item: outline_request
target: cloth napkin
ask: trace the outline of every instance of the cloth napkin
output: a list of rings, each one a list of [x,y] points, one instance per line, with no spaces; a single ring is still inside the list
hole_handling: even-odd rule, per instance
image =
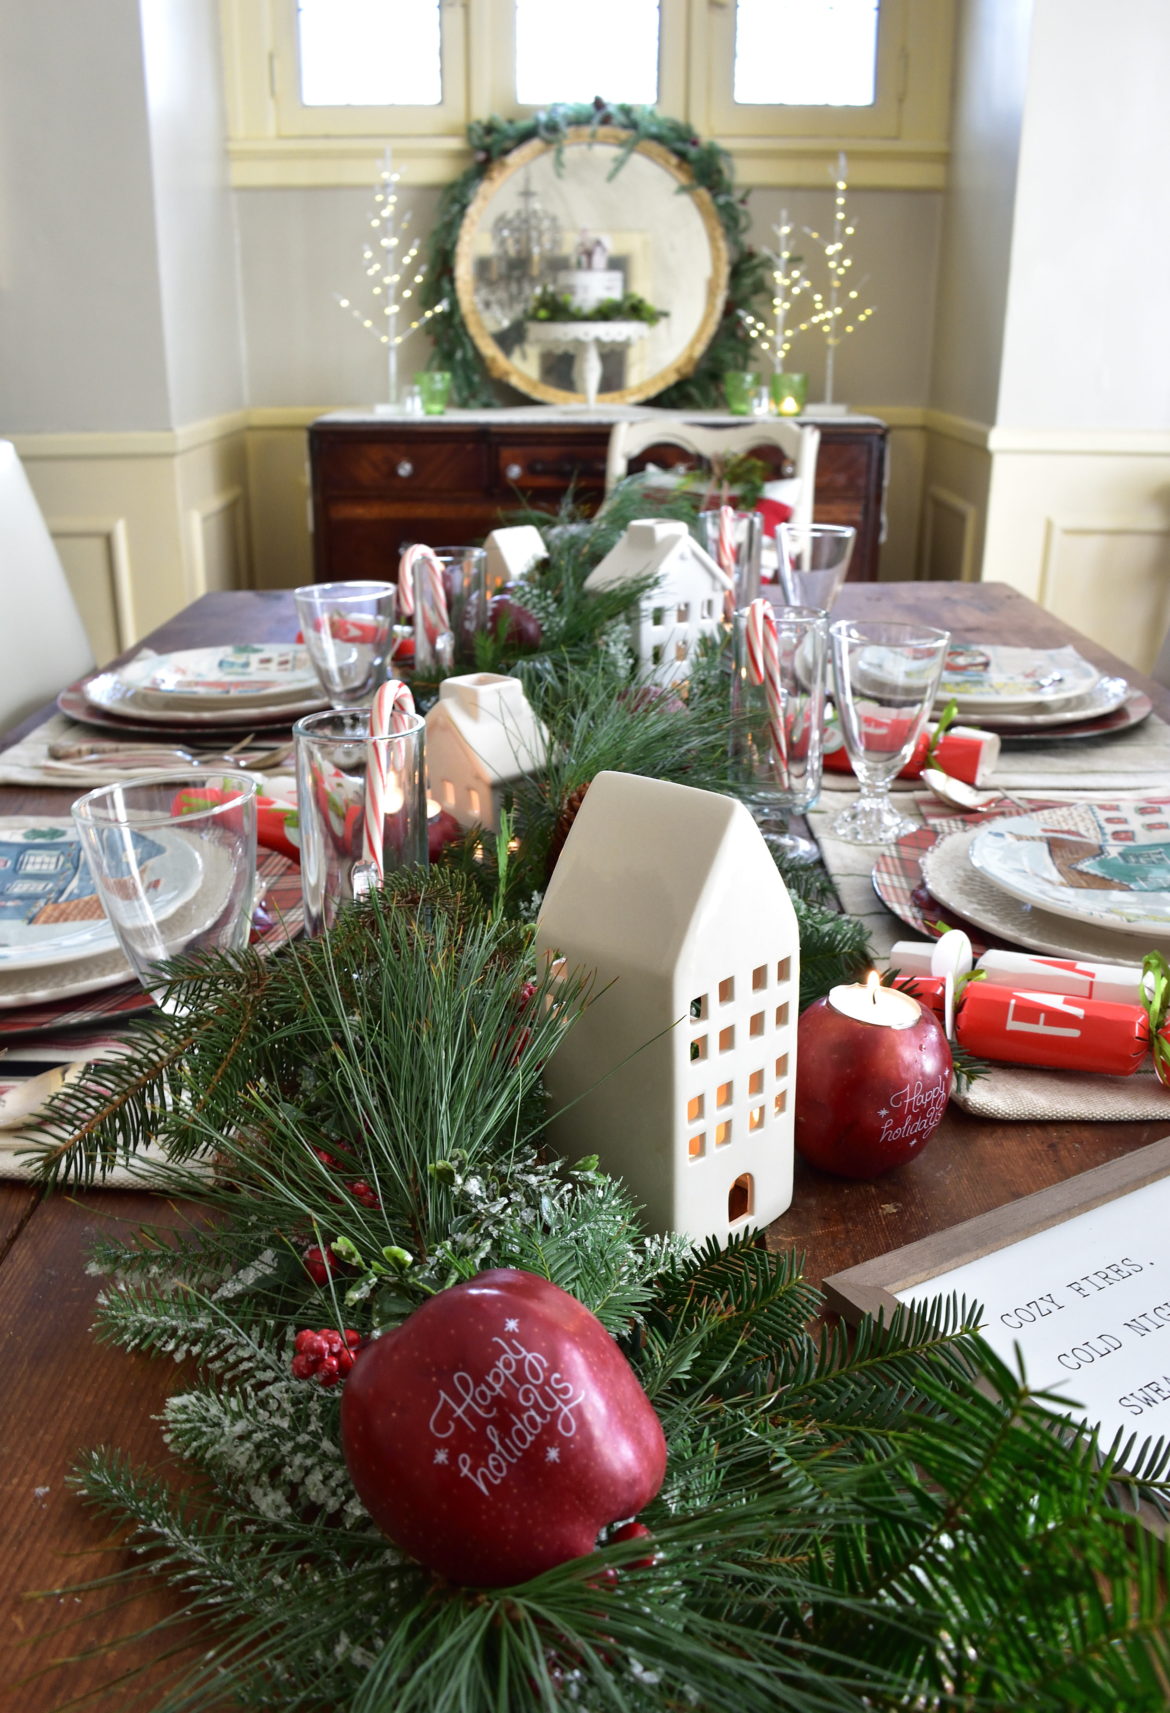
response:
[[[1018,1121],[1081,1120],[1123,1121],[1170,1120],[1170,1093],[1151,1072],[1128,1077],[1114,1077],[995,1065],[988,1073],[952,1096],[957,1105],[977,1116]],[[872,870],[881,847],[854,845],[832,837],[832,822],[857,798],[856,786],[846,782],[850,788],[835,790],[806,816],[844,912],[864,922],[875,958],[884,963],[895,941],[919,937],[881,903],[872,887]],[[911,818],[929,824],[961,828],[977,824],[977,818],[950,813],[931,794],[919,792],[899,799],[899,808]],[[1043,796],[1075,800],[1075,794],[1049,790],[1045,782]],[[1092,746],[1071,745],[1075,754],[1082,757]],[[1160,778],[1163,786],[1170,772],[1168,767]]]

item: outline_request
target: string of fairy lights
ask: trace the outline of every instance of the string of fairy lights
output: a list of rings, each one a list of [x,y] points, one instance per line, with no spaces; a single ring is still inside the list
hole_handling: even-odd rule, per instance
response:
[[[846,336],[853,333],[875,313],[875,306],[860,307],[860,294],[869,276],[852,285],[853,258],[848,254],[847,241],[857,234],[847,210],[847,161],[844,153],[839,153],[835,170],[832,230],[827,237],[806,225],[801,232],[822,249],[827,277],[827,287],[822,291],[812,281],[792,248],[794,227],[785,208],[772,229],[777,241],[776,250],[766,252],[772,264],[773,294],[771,322],[743,311],[743,318],[748,334],[762,355],[771,355],[774,371],[780,373],[796,333],[814,330],[823,336],[826,346],[824,402],[832,402],[836,350]]]
[[[400,314],[410,315],[414,294],[428,273],[425,262],[415,267],[421,247],[421,239],[408,240],[412,211],[398,212],[400,174],[393,169],[392,151],[387,148],[368,221],[370,234],[362,246],[362,266],[371,298],[378,300],[367,310],[342,293],[333,293],[335,301],[365,330],[370,331],[387,350],[389,402],[397,401],[397,350],[404,341],[447,308],[446,298],[412,318],[401,331],[397,325]]]

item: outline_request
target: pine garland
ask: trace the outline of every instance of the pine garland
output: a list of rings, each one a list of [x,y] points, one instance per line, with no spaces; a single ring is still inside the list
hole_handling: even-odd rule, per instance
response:
[[[494,116],[467,127],[474,162],[442,194],[431,238],[427,273],[419,292],[422,308],[446,307],[427,324],[435,347],[434,365],[452,374],[452,401],[469,409],[498,403],[480,355],[463,320],[455,288],[454,259],[463,220],[487,170],[514,149],[536,138],[562,148],[570,129],[612,127],[631,133],[626,154],[641,140],[651,140],[675,154],[711,198],[729,249],[729,283],[723,311],[711,341],[690,375],[659,394],[653,402],[663,408],[723,408],[722,375],[749,366],[754,352],[742,314],[771,286],[767,259],[745,241],[749,220],[746,195],[735,191],[731,158],[718,144],[698,138],[689,125],[659,114],[654,108],[597,101],[591,104],[553,106],[530,117],[509,120]]]

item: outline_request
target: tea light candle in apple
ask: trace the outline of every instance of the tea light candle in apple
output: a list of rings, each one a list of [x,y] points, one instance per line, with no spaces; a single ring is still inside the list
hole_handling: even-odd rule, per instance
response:
[[[838,985],[804,1012],[798,1024],[795,1147],[811,1164],[839,1176],[870,1179],[905,1163],[921,1151],[942,1120],[952,1084],[952,1055],[943,1029],[932,1013],[906,992],[881,986],[875,974],[866,984]]]

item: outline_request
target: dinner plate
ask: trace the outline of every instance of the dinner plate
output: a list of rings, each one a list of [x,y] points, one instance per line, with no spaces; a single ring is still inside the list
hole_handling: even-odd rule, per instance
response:
[[[247,708],[304,701],[321,695],[321,688],[304,647],[280,644],[237,644],[180,651],[162,655],[145,655],[109,672],[112,679],[127,692],[129,704],[165,714],[168,709]]]
[[[72,965],[116,947],[116,940],[97,893],[73,823],[22,817],[0,817],[0,971],[41,969],[63,963]],[[201,877],[200,855],[188,839],[169,833],[134,835],[136,858],[144,887],[155,895],[151,906],[160,917],[169,917],[194,894]]]
[[[1105,962],[1133,963],[1136,957],[1132,936],[1092,923],[1050,913],[1009,895],[973,866],[969,848],[986,828],[975,828],[944,836],[922,856],[922,876],[929,893],[948,909],[1003,942],[1042,954]],[[1170,927],[1164,926],[1160,936],[1147,936],[1142,950],[1158,950],[1170,958]]]
[[[940,702],[954,701],[960,713],[1025,711],[1050,708],[1088,693],[1103,675],[1070,646],[1049,650],[998,644],[978,645],[955,645],[948,651],[937,695]]]
[[[244,733],[275,726],[287,728],[303,714],[320,710],[329,704],[320,689],[311,699],[272,705],[210,706],[205,709],[168,708],[166,714],[134,706],[111,673],[101,673],[61,693],[57,699],[58,707],[72,719],[125,733],[130,723],[140,735],[175,736],[199,727]]]
[[[1095,739],[1134,728],[1148,718],[1154,708],[1151,699],[1144,693],[1130,687],[1122,704],[1111,713],[1090,718],[1079,715],[1074,722],[1051,724],[1037,724],[1030,720],[1020,727],[996,722],[994,726],[1003,748],[1008,750],[1036,743],[1053,744]],[[981,719],[980,724],[991,726],[991,722]]]
[[[1018,729],[1049,731],[1071,723],[1083,722],[1107,715],[1124,705],[1131,689],[1123,678],[1101,677],[1091,689],[1053,708],[1042,706],[1019,711],[988,710],[981,714],[979,722],[983,727],[1001,732],[1011,732]]]
[[[1170,935],[1170,802],[1155,800],[1072,804],[1040,813],[1003,819],[981,830],[971,845],[970,858],[974,867],[1005,892],[1049,912],[1131,935]]]
[[[74,965],[58,965],[37,971],[0,970],[0,1035],[6,1039],[52,1031],[102,1026],[152,1008],[155,1002],[136,980],[118,949]],[[298,933],[304,924],[299,865],[275,851],[264,850],[257,866],[262,898],[253,921],[253,943],[263,952],[277,949]]]

